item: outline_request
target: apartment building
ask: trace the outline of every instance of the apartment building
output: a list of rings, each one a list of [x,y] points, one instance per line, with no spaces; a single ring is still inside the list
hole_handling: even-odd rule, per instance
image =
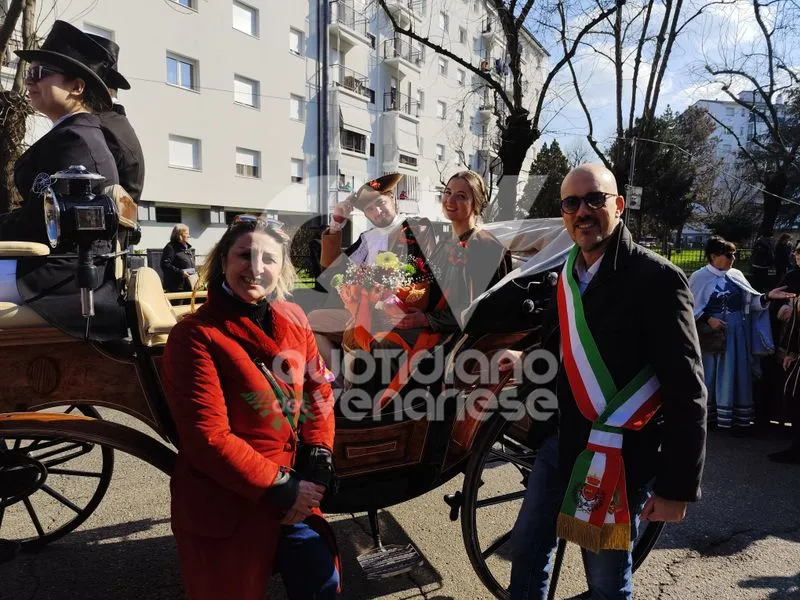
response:
[[[698,100],[693,106],[705,108],[717,122],[714,134],[719,140],[717,148],[717,156],[730,164],[735,163],[739,152],[739,145],[736,138],[746,147],[754,137],[767,133],[767,126],[751,109],[746,108],[731,100]],[[739,99],[758,110],[765,110],[765,106],[755,91],[743,91],[738,94]],[[779,97],[776,102],[775,106],[779,119],[783,117],[785,106],[783,99]]]
[[[243,212],[267,213],[294,228],[314,218],[369,179],[397,170],[407,176],[397,192],[401,211],[442,221],[438,203],[444,177],[466,165],[491,177],[488,167],[496,149],[494,97],[460,65],[394,33],[384,12],[373,0],[332,0],[328,6],[328,24],[323,27],[321,3],[284,2],[279,5],[263,0],[166,0],[144,3],[113,0],[42,0],[37,28],[44,36],[55,18],[66,20],[87,31],[115,40],[121,47],[119,68],[133,86],[119,98],[140,138],[146,159],[146,179],[139,211],[143,234],[141,248],[163,248],[175,223],[189,224],[198,254],[205,254],[235,214]],[[387,3],[400,24],[409,24],[459,55],[507,82],[503,38],[484,0],[394,0]],[[523,52],[530,103],[535,101],[547,54],[532,36],[526,35]],[[50,124],[33,117],[30,129],[32,140],[44,133]],[[368,226],[362,215],[354,217],[354,234]],[[320,151],[319,142],[327,130],[327,153]],[[327,45],[327,60],[321,60],[320,49]],[[14,65],[2,68],[6,78]]]

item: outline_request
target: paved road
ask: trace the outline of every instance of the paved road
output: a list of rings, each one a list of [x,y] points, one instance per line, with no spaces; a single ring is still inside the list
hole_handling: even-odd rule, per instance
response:
[[[636,577],[636,598],[672,600],[755,600],[800,598],[800,467],[775,466],[764,459],[767,452],[783,447],[782,432],[776,431],[743,441],[717,433],[711,435],[703,501],[693,507],[684,525],[670,527]],[[81,529],[39,553],[24,555],[0,567],[0,597],[4,600],[175,600],[182,597],[175,548],[168,525],[168,480],[149,466],[118,454],[114,480],[102,505]],[[414,542],[426,557],[426,564],[409,575],[375,583],[367,582],[356,565],[355,556],[371,547],[365,515],[339,515],[333,518],[345,559],[347,586],[343,599],[430,600],[488,598],[469,564],[461,539],[460,524],[450,522],[441,496],[458,488],[459,481],[453,481],[443,488],[381,513],[387,543]],[[578,552],[570,550],[558,598],[568,598],[582,591]],[[516,507],[491,513],[499,529],[513,517]],[[284,597],[277,582],[269,598],[276,600]]]

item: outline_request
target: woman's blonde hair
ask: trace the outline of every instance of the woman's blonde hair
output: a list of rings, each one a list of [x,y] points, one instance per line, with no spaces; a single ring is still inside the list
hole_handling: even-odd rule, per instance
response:
[[[203,284],[211,284],[224,279],[223,266],[224,259],[241,236],[250,233],[262,233],[269,236],[280,244],[282,251],[282,266],[275,289],[269,299],[282,301],[287,299],[294,287],[296,279],[296,273],[290,258],[290,237],[282,231],[271,226],[265,221],[259,219],[250,221],[241,221],[233,223],[215,246],[211,249],[206,260],[199,270],[199,279],[196,288]]]
[[[448,186],[453,179],[459,179],[465,181],[469,186],[473,195],[472,204],[473,212],[480,217],[488,202],[488,192],[483,178],[476,172],[471,170],[465,170],[458,172],[451,176],[447,183]]]
[[[170,242],[177,243],[175,242],[180,242],[180,236],[184,233],[189,233],[189,227],[183,223],[179,223],[173,227],[170,238]]]

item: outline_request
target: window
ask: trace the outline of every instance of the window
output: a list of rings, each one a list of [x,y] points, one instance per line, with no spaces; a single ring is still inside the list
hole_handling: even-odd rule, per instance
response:
[[[167,223],[181,223],[182,219],[181,208],[165,207],[155,207],[156,222]]]
[[[168,54],[166,58],[167,78],[167,83],[187,89],[193,90],[197,90],[197,61],[189,58],[173,54]]]
[[[474,156],[470,154],[468,157],[468,161],[466,164],[467,167],[471,169],[473,165],[474,161]]]
[[[83,31],[87,33],[99,36],[109,40],[114,40],[114,31],[101,27],[89,24],[90,23],[84,23]]]
[[[340,144],[342,149],[361,154],[366,154],[366,135],[354,132],[343,128],[340,132]]]
[[[304,179],[304,161],[301,159],[291,159],[291,181],[294,183],[302,183]]]
[[[734,116],[735,112],[735,109],[732,107],[727,107],[726,110],[726,116]]]
[[[457,110],[456,113],[456,120],[457,124],[459,127],[463,127],[464,123],[464,112],[461,110]]]
[[[444,145],[440,144],[436,144],[436,159],[439,163],[444,161],[445,153],[445,149]]]
[[[233,0],[233,28],[246,34],[257,38],[259,34],[258,20],[259,10],[236,0]]]
[[[448,61],[444,58],[440,57],[438,60],[438,68],[440,75],[442,75],[446,76],[448,71]]]
[[[304,53],[305,41],[303,32],[293,28],[290,28],[289,35],[289,48],[290,52],[301,57]]]
[[[415,157],[403,154],[399,154],[399,163],[410,166],[417,167],[418,165],[418,159]]]
[[[467,44],[467,31],[464,27],[459,27],[459,42],[462,44]]]
[[[465,86],[466,78],[466,73],[463,69],[459,69],[457,77],[458,83],[461,87]]]
[[[417,93],[417,98],[418,106],[420,111],[424,108],[425,102],[425,94],[423,90],[418,90]]]
[[[169,135],[169,165],[173,167],[197,170],[201,170],[201,142],[197,139],[173,135]]]
[[[439,28],[446,33],[449,29],[449,15],[442,10],[439,14]]]
[[[301,96],[294,95],[290,95],[289,104],[290,102],[290,118],[294,120],[301,121],[305,121],[305,98]]]
[[[173,2],[179,5],[196,10],[196,0],[170,0]]]
[[[234,102],[240,104],[258,108],[260,104],[260,87],[259,82],[239,75],[234,75]]]
[[[446,116],[447,107],[445,102],[441,101],[437,101],[437,118],[442,119],[444,119]]]
[[[242,148],[236,148],[236,174],[239,176],[254,178],[258,178],[261,176],[260,163],[260,152],[254,150],[250,150]]]

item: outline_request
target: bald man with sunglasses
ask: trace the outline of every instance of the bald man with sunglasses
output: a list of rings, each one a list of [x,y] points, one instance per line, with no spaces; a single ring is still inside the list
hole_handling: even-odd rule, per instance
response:
[[[614,600],[632,599],[631,544],[639,515],[652,521],[680,522],[684,517],[689,502],[698,501],[705,454],[706,395],[691,296],[685,275],[669,262],[634,243],[621,218],[626,202],[618,193],[614,175],[600,164],[579,165],[568,174],[561,187],[561,211],[565,227],[575,243],[560,277],[543,330],[542,345],[561,359],[554,383],[559,412],[552,420],[552,434],[541,444],[512,538],[511,600],[546,598],[550,558],[558,537],[580,544],[592,598]]]

